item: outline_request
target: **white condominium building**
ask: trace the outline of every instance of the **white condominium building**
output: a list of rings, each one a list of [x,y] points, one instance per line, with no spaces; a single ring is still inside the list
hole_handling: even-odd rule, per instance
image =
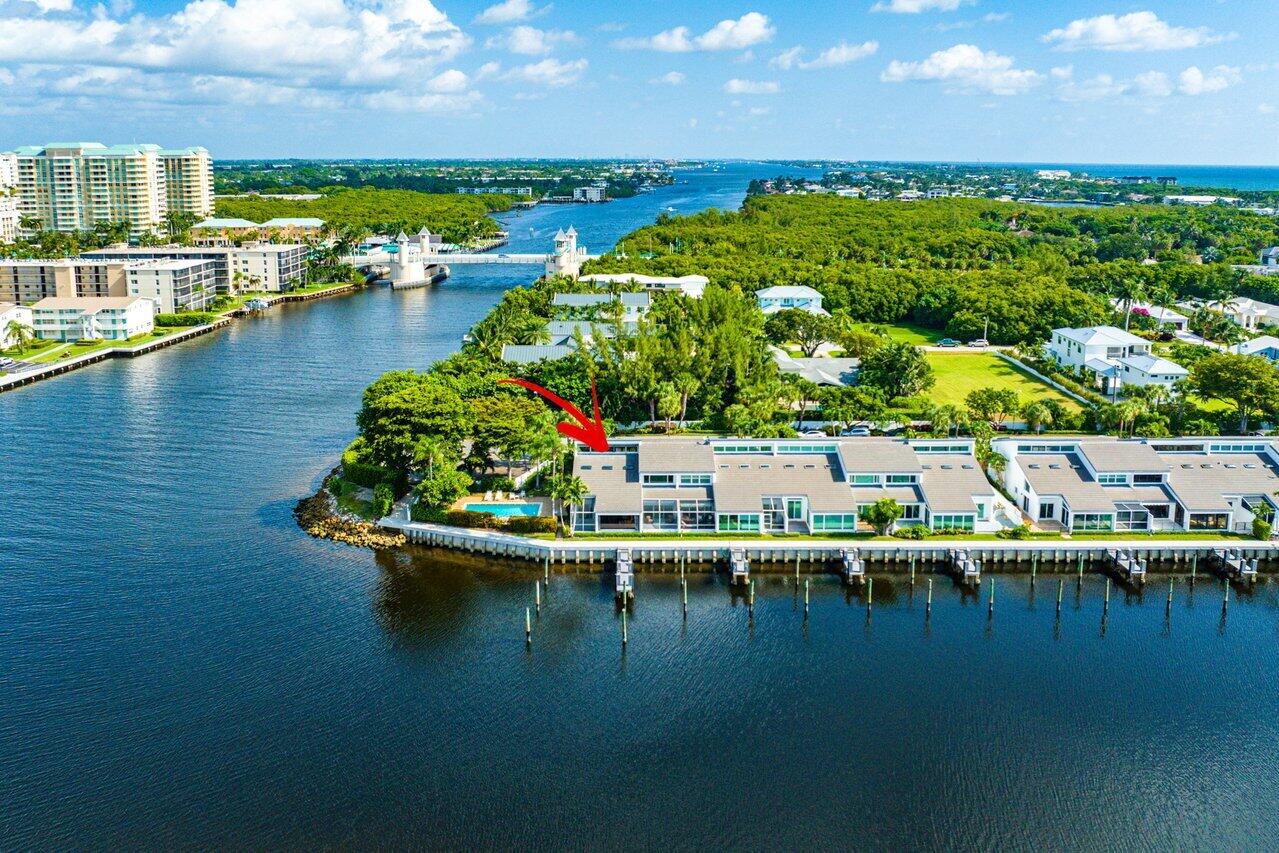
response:
[[[41,228],[65,232],[90,230],[100,223],[129,222],[132,235],[161,231],[169,211],[188,213],[202,218],[212,210],[211,162],[205,149],[196,148],[168,151],[151,144],[104,145],[90,142],[74,142],[22,147],[16,150],[20,215],[39,219]]]
[[[0,243],[8,243],[17,240],[19,221],[19,214],[17,192],[17,157],[15,153],[0,153]]]
[[[128,264],[126,270],[128,294],[134,297],[144,297],[154,302],[156,311],[162,313],[206,310],[216,295],[215,285],[217,272],[217,262],[207,259],[161,259]]]
[[[163,149],[159,152],[164,171],[168,209],[170,213],[187,214],[202,220],[212,214],[214,209],[213,198],[213,174],[212,161],[208,151],[200,146],[179,149]]]
[[[121,297],[48,297],[32,306],[33,323],[37,336],[42,339],[68,342],[82,340],[122,340],[153,331],[155,309],[150,299],[125,296]]]
[[[17,336],[9,332],[10,323],[15,322],[22,326],[33,328],[33,316],[31,308],[0,300],[0,350],[7,349],[14,346],[18,343]]]

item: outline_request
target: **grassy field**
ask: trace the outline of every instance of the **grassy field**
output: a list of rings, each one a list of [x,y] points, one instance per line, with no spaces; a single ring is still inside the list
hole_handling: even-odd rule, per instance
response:
[[[877,330],[885,334],[893,341],[907,343],[918,346],[926,346],[935,344],[944,337],[943,332],[904,322],[895,324],[859,324],[859,328],[870,330]]]
[[[1081,409],[1077,402],[1000,358],[992,353],[969,353],[927,352],[926,357],[934,369],[936,383],[927,396],[937,403],[963,405],[965,396],[973,390],[989,387],[1015,390],[1025,401],[1044,398],[1056,399],[1072,410]]]
[[[63,349],[47,348],[39,355],[31,356],[25,359],[33,363],[42,363],[63,361],[111,348],[131,348],[145,344],[183,330],[178,328],[166,329],[158,328],[154,332],[135,336],[124,341],[114,340],[97,340],[86,344],[76,343]]]

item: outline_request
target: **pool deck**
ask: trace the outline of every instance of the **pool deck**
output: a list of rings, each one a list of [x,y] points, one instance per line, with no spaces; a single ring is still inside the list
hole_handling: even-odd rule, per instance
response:
[[[503,506],[535,504],[539,507],[536,515],[548,516],[552,514],[551,498],[539,496],[530,496],[522,498],[510,498],[499,501],[495,500],[483,501],[483,493],[468,495],[454,502],[450,509],[457,510],[466,510],[470,508],[483,506],[483,509],[474,509],[474,511],[484,511],[490,507],[499,507]]]

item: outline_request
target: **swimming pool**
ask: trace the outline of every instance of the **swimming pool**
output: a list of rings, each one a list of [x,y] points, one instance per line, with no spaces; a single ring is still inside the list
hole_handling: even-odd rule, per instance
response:
[[[464,505],[464,509],[470,511],[490,513],[500,517],[523,516],[539,516],[541,509],[540,503],[472,503]]]

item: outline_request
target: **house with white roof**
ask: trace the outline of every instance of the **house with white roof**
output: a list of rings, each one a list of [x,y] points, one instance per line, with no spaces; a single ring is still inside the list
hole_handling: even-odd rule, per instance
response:
[[[1157,384],[1169,386],[1188,375],[1187,371],[1174,363],[1151,355],[1151,342],[1112,326],[1095,326],[1082,328],[1061,328],[1053,330],[1052,337],[1047,347],[1048,354],[1062,365],[1090,371],[1095,374],[1097,384],[1103,393],[1115,394],[1125,381],[1138,386]]]
[[[691,298],[701,298],[710,280],[705,276],[692,274],[683,276],[651,276],[633,273],[612,273],[580,276],[580,280],[596,284],[637,284],[651,292],[675,292]]]
[[[795,357],[777,347],[769,347],[780,371],[784,374],[792,374],[821,386],[844,387],[856,384],[860,368],[860,359],[855,358],[809,357]]]
[[[1234,349],[1238,354],[1253,355],[1265,358],[1273,362],[1279,362],[1279,338],[1268,335],[1263,335],[1238,344]]]
[[[620,303],[623,323],[635,323],[649,310],[651,303],[651,294],[625,292],[620,294],[602,293],[583,294],[575,293],[555,293],[552,304],[566,314],[597,314],[602,317],[606,317],[614,304]]]
[[[821,293],[808,286],[775,286],[756,291],[759,307],[767,316],[783,310],[796,309],[824,316],[829,316],[822,306],[823,297]]]
[[[1245,297],[1236,297],[1223,304],[1207,303],[1201,300],[1190,300],[1179,304],[1179,306],[1193,311],[1206,307],[1223,314],[1237,325],[1246,330],[1254,330],[1265,324],[1279,325],[1279,306],[1262,302]]]

